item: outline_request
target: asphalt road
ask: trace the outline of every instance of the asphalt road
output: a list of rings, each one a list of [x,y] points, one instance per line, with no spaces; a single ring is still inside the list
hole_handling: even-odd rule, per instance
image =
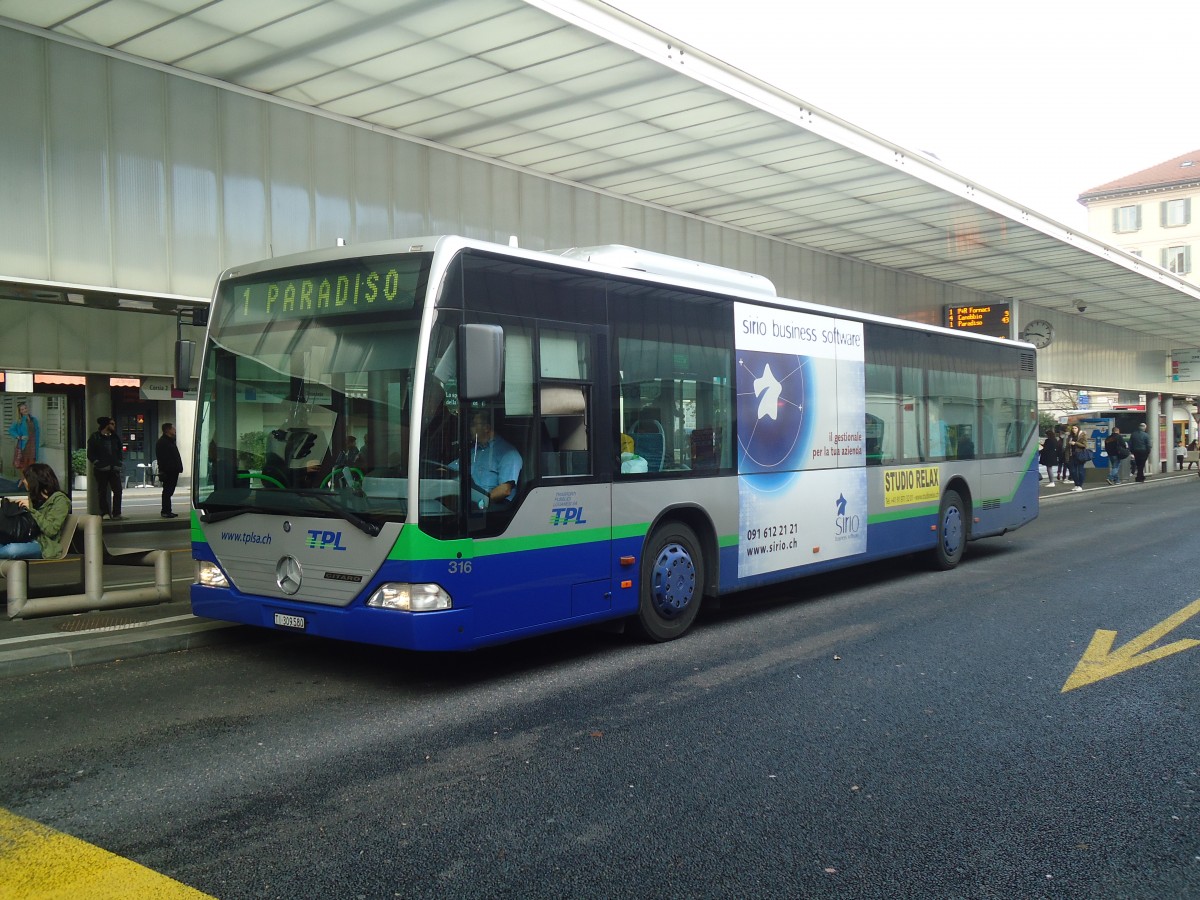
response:
[[[462,656],[422,656],[238,629],[221,646],[0,682],[0,807],[113,851],[218,898],[375,897],[1200,897],[1199,615],[1195,525],[1200,478],[1055,497],[1035,523],[1012,535],[974,544],[962,566],[944,574],[904,561],[816,578],[726,603],[680,641],[652,647],[612,633],[580,632]],[[1132,668],[1096,650],[1089,683],[1063,691],[1098,629],[1116,631],[1116,649],[1162,623],[1143,643],[1176,651]]]

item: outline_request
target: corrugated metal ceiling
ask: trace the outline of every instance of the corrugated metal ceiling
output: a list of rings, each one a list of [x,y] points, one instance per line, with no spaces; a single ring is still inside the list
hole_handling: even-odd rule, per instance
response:
[[[765,235],[1071,313],[1083,303],[1090,318],[1187,345],[1200,345],[1200,291],[1169,273],[1052,221],[739,72],[593,0],[144,0],[6,0],[0,8],[9,21],[43,29],[62,38],[92,44],[487,158]]]

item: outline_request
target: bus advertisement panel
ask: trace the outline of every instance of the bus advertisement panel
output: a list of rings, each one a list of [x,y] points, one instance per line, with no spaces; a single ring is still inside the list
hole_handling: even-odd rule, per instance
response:
[[[734,307],[737,362],[737,410],[740,537],[739,576],[754,575],[865,552],[867,497],[864,436],[865,404],[863,324],[793,311],[736,303]]]

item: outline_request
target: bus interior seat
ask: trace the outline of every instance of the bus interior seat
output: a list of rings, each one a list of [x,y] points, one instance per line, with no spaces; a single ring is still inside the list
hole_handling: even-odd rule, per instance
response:
[[[634,441],[635,452],[646,460],[649,471],[659,472],[663,469],[665,453],[665,432],[660,421],[655,418],[639,418],[630,433]]]

